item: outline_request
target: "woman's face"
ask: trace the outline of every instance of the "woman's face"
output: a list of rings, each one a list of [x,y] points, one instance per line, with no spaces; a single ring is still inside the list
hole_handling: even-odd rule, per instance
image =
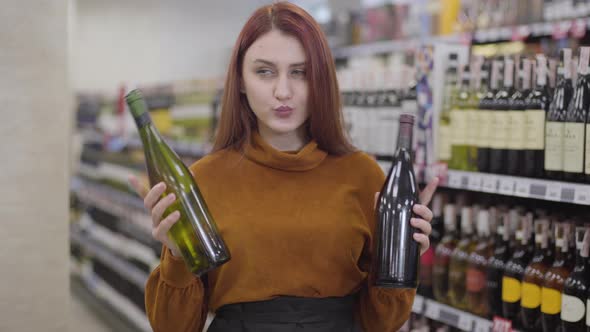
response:
[[[306,77],[306,54],[298,39],[274,29],[258,38],[249,48],[244,55],[242,78],[242,92],[246,94],[250,107],[257,117],[259,130],[272,135],[282,135],[296,133],[306,121],[309,115],[307,107],[308,89],[308,83]]]

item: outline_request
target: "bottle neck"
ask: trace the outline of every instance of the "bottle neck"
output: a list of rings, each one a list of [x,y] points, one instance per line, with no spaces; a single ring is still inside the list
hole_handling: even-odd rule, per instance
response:
[[[408,151],[411,151],[412,147],[413,125],[412,123],[407,123],[401,122],[399,128],[399,134],[397,144],[397,148],[400,149],[404,149]]]

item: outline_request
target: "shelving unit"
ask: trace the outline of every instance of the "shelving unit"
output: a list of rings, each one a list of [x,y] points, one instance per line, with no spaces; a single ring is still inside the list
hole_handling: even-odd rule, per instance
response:
[[[412,310],[413,313],[424,315],[428,318],[445,323],[446,324],[457,328],[463,331],[484,332],[490,332],[494,323],[491,321],[461,310],[449,306],[430,299],[427,299],[419,295],[416,295],[413,305]]]

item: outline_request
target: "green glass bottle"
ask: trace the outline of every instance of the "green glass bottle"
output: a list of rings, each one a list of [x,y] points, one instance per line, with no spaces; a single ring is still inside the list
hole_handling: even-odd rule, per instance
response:
[[[139,90],[132,90],[126,97],[126,101],[137,125],[144,148],[148,174],[151,186],[153,186],[160,182],[166,182],[167,190],[162,197],[174,192],[177,199],[163,214],[163,218],[175,211],[179,211],[181,215],[179,219],[172,227],[169,232],[169,236],[176,245],[189,269],[194,274],[200,276],[228,261],[231,257],[228,249],[220,235],[197,185],[188,169],[173,150],[165,143],[150,118],[145,100]]]
[[[449,169],[465,170],[469,169],[468,161],[469,119],[471,111],[470,104],[470,97],[471,91],[470,87],[471,77],[469,66],[465,65],[462,71],[461,78],[461,85],[457,95],[456,102],[451,112],[452,143],[451,148],[451,160],[449,164]]]

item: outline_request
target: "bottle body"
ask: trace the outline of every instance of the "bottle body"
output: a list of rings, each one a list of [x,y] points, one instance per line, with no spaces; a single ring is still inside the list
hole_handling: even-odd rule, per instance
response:
[[[400,116],[400,127],[397,148],[392,165],[378,198],[377,205],[376,222],[374,270],[375,274],[375,285],[379,287],[392,288],[416,288],[418,284],[420,249],[419,243],[412,238],[418,230],[410,225],[410,220],[413,216],[412,206],[418,202],[418,184],[414,173],[411,152],[411,147],[413,124],[413,116],[404,114]]]
[[[220,234],[197,185],[191,173],[176,154],[164,141],[150,120],[144,100],[139,91],[135,90],[127,95],[126,99],[136,121],[144,149],[148,174],[151,186],[164,181],[167,186],[167,192],[163,194],[175,193],[177,200],[163,213],[163,218],[175,211],[180,211],[180,218],[170,230],[168,234],[177,247],[191,272],[199,276],[227,262],[231,257],[228,249]]]

